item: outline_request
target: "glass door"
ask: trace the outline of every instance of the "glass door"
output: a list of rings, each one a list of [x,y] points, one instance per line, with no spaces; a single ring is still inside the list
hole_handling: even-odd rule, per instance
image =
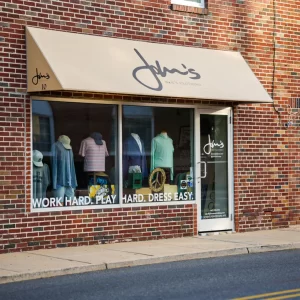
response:
[[[231,112],[230,108],[224,109],[202,109],[198,110],[196,123],[197,133],[197,146],[196,150],[197,154],[198,176],[197,179],[198,201],[198,228],[199,232],[203,232],[229,230],[233,230],[233,183],[232,144],[232,135]]]

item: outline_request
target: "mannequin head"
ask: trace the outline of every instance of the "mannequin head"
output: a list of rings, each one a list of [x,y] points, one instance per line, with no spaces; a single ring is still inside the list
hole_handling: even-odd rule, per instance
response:
[[[72,149],[72,148],[70,144],[71,141],[69,137],[65,135],[61,135],[60,137],[59,135],[58,141],[61,142],[65,149],[69,150]]]
[[[94,132],[90,134],[90,137],[92,137],[97,145],[103,145],[102,136],[101,134],[97,132]]]
[[[43,161],[42,163],[43,158],[43,154],[39,151],[37,150],[33,150],[32,155],[32,159],[34,166],[39,167],[43,167]]]

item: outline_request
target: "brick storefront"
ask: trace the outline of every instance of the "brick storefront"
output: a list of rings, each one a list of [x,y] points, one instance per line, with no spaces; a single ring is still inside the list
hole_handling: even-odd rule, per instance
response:
[[[296,0],[278,1],[274,0],[228,1],[208,0],[206,9],[186,11],[179,6],[171,7],[171,1],[146,1],[66,0],[62,1],[44,0],[3,0],[0,4],[0,94],[0,242],[0,253],[59,247],[87,245],[118,241],[144,240],[187,236],[197,234],[197,204],[138,206],[60,211],[30,212],[31,178],[31,96],[52,97],[99,100],[108,98],[119,101],[178,104],[225,105],[222,101],[191,100],[182,98],[170,98],[131,96],[116,94],[74,92],[70,91],[27,93],[27,78],[25,26],[90,35],[150,42],[160,44],[170,44],[196,48],[239,51],[274,101],[274,104],[248,104],[236,102],[225,103],[233,108],[234,204],[235,231],[244,231],[281,228],[300,223],[300,156],[299,152],[300,142],[298,109],[294,108],[294,100],[300,98],[300,25],[299,21],[300,5]]]

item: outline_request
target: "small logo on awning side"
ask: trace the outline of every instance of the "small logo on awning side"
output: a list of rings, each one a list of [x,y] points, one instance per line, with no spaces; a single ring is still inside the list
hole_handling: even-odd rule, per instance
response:
[[[190,79],[197,80],[201,78],[200,74],[195,71],[196,70],[192,68],[188,68],[183,64],[181,64],[183,70],[179,70],[175,68],[170,69],[161,66],[159,61],[157,60],[155,61],[155,65],[150,65],[142,55],[137,49],[134,49],[134,50],[140,58],[144,64],[145,65],[137,67],[133,70],[132,74],[134,78],[134,79],[147,88],[156,91],[162,91],[163,87],[163,85],[159,77],[165,77],[169,74],[173,74],[176,73],[186,77],[188,74]],[[149,71],[155,80],[157,84],[156,86],[151,85],[148,83],[146,83],[139,79],[138,74],[138,73],[143,70]]]
[[[37,70],[39,69],[37,67],[36,69],[36,73],[32,78],[32,82],[35,86],[36,85],[39,83],[39,80],[44,79],[48,80],[49,78],[50,80],[50,75],[47,73],[43,74]]]

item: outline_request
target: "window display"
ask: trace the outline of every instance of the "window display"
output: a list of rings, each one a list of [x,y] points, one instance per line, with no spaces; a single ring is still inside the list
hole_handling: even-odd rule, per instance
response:
[[[118,163],[118,158],[115,154],[119,152],[115,148],[117,144],[117,110],[115,105],[103,105],[84,103],[70,103],[32,100],[33,120],[39,120],[45,114],[52,122],[52,126],[44,127],[44,131],[40,131],[40,125],[35,122],[33,128],[33,146],[34,150],[32,155],[33,167],[32,177],[33,181],[32,208],[47,208],[97,205],[118,204],[119,200],[117,196],[118,188],[118,174],[115,167]],[[43,146],[44,137],[53,142],[49,150]]]
[[[123,106],[123,114],[122,118],[123,132],[123,204],[158,202],[183,201],[194,200],[193,173],[193,117],[193,109],[183,108],[149,107]],[[184,133],[188,136],[182,137],[182,127],[186,129]]]
[[[193,136],[194,108],[178,108],[103,104],[32,100],[32,209],[45,209],[66,208],[113,205],[121,203],[126,204],[154,203],[178,201],[189,201],[195,199],[194,191],[193,174],[194,159],[193,152],[194,143]],[[121,142],[118,138],[118,128],[123,128],[120,134]],[[118,116],[119,105],[122,109],[122,116]],[[119,192],[119,182],[123,183]],[[45,116],[48,121],[44,122]]]

